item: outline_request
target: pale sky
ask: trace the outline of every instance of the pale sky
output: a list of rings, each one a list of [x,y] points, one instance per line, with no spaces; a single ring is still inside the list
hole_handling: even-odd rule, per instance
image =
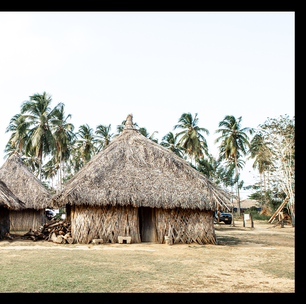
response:
[[[4,149],[10,135],[4,132],[12,116],[20,112],[21,103],[34,94],[46,92],[52,95],[54,107],[60,102],[65,103],[66,114],[72,114],[72,122],[77,130],[80,125],[88,123],[94,130],[98,124],[111,124],[113,133],[130,112],[139,126],[147,128],[148,132],[159,131],[156,136],[159,140],[171,130],[183,112],[198,113],[199,126],[210,130],[210,135],[206,136],[211,154],[217,157],[218,149],[214,142],[219,122],[227,115],[242,116],[242,126],[255,128],[267,119],[287,114],[291,117],[295,115],[295,12],[289,12],[13,12],[0,12],[0,167],[4,162]],[[253,183],[257,174],[251,170],[252,161],[248,161],[241,177],[247,185]],[[248,191],[242,191],[241,198],[246,198]]]

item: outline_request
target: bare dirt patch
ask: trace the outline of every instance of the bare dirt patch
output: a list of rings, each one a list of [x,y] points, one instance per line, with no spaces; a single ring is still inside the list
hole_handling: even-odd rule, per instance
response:
[[[145,243],[135,244],[110,244],[92,245],[68,244],[62,245],[39,241],[35,242],[22,240],[6,241],[0,241],[0,292],[295,292],[294,253],[294,228],[287,226],[283,228],[275,228],[263,222],[255,221],[255,228],[242,228],[242,223],[238,221],[235,227],[220,224],[215,226],[217,238],[220,245],[179,244],[170,246],[162,244]]]

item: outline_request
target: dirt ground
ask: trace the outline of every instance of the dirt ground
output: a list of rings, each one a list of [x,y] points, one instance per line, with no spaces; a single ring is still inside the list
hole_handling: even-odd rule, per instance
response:
[[[16,239],[12,241],[0,240],[0,292],[138,292],[142,293],[151,292],[178,292],[243,293],[247,292],[290,293],[295,292],[295,229],[288,225],[282,228],[260,221],[254,221],[255,228],[242,227],[242,222],[236,221],[234,227],[222,223],[215,226],[218,245],[179,244],[171,245],[149,243],[131,244],[108,244],[92,245],[68,244],[62,245],[49,242]]]

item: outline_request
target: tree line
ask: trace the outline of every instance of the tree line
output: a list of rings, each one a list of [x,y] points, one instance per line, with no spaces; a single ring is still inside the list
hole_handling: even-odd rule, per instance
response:
[[[158,131],[148,133],[147,129],[134,124],[142,135],[169,149],[178,156],[188,161],[190,165],[217,184],[226,188],[230,187],[232,193],[235,187],[239,216],[240,214],[240,196],[239,191],[244,185],[239,173],[245,164],[243,157],[253,160],[253,168],[258,170],[260,177],[260,183],[244,187],[244,189],[252,189],[256,191],[249,197],[259,200],[266,205],[274,199],[289,196],[291,200],[292,211],[294,211],[295,181],[295,127],[294,118],[290,119],[287,115],[276,119],[269,119],[256,129],[242,126],[242,117],[236,117],[228,115],[220,122],[216,131],[220,136],[214,142],[218,144],[219,154],[217,158],[210,154],[205,136],[210,134],[205,127],[199,127],[199,119],[197,114],[183,113],[171,131],[164,135],[160,143],[153,137]],[[64,103],[58,103],[53,109],[51,95],[44,92],[40,94],[35,94],[21,104],[20,113],[13,116],[10,121],[6,131],[11,133],[9,140],[5,148],[5,159],[15,152],[18,152],[24,162],[51,192],[55,193],[54,184],[54,179],[59,189],[95,155],[107,147],[114,138],[121,133],[125,125],[125,121],[116,127],[116,133],[111,133],[111,124],[107,125],[100,124],[94,129],[87,124],[82,124],[76,132],[71,122],[72,114],[66,115]],[[177,129],[178,133],[174,133]]]

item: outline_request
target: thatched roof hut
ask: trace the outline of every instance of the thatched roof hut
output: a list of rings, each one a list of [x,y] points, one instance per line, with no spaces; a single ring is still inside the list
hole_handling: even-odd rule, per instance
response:
[[[25,204],[16,197],[7,187],[5,183],[0,180],[0,240],[4,237],[6,233],[8,233],[10,229],[9,210],[18,210],[23,209]]]
[[[0,207],[4,207],[8,209],[14,210],[18,210],[23,209],[25,204],[16,197],[7,187],[5,183],[0,180]]]
[[[23,162],[17,153],[10,156],[0,169],[0,178],[15,195],[20,200],[25,203],[25,210],[17,211],[10,211],[11,228],[18,230],[36,229],[46,221],[46,218],[44,214],[44,209],[48,207],[51,196],[47,189],[42,185],[40,181]]]
[[[262,205],[260,201],[253,199],[244,199],[240,201],[240,208],[243,212],[244,211],[252,207],[256,207],[256,208],[259,212],[262,208]],[[234,212],[237,208],[238,203],[237,200],[233,200],[233,204],[234,210]]]
[[[168,234],[174,227],[170,222],[180,219],[188,223],[188,217],[203,214],[203,218],[209,214],[209,222],[207,229],[211,229],[213,225],[212,218],[213,211],[219,208],[228,208],[226,204],[230,202],[228,193],[220,189],[203,175],[193,168],[184,160],[167,149],[145,137],[133,126],[132,115],[128,115],[123,131],[103,150],[95,156],[73,177],[62,191],[52,197],[54,206],[71,205],[76,217],[71,217],[72,225],[79,226],[74,232],[76,241],[83,241],[86,237],[86,232],[82,231],[83,236],[76,237],[86,224],[84,214],[93,219],[92,213],[101,212],[101,220],[95,219],[97,225],[105,226],[102,230],[90,228],[96,231],[109,229],[103,233],[97,232],[101,238],[111,231],[115,236],[119,231],[114,232],[115,222],[111,223],[110,218],[118,217],[117,221],[122,217],[125,222],[125,226],[134,227],[134,242],[143,239],[137,233],[143,236],[142,229],[149,217],[153,219],[153,223],[155,234],[152,238],[162,243],[165,235],[159,235],[158,226],[163,221],[163,234]],[[125,217],[134,219],[134,223],[128,223]],[[193,229],[199,223],[194,218]],[[120,209],[123,216],[117,215]],[[114,238],[107,236],[112,243]],[[125,230],[127,227],[122,227],[118,230]],[[146,218],[142,226],[141,221]],[[91,240],[89,236],[87,242]],[[197,239],[194,235],[193,240]],[[182,241],[183,237],[178,240]]]

